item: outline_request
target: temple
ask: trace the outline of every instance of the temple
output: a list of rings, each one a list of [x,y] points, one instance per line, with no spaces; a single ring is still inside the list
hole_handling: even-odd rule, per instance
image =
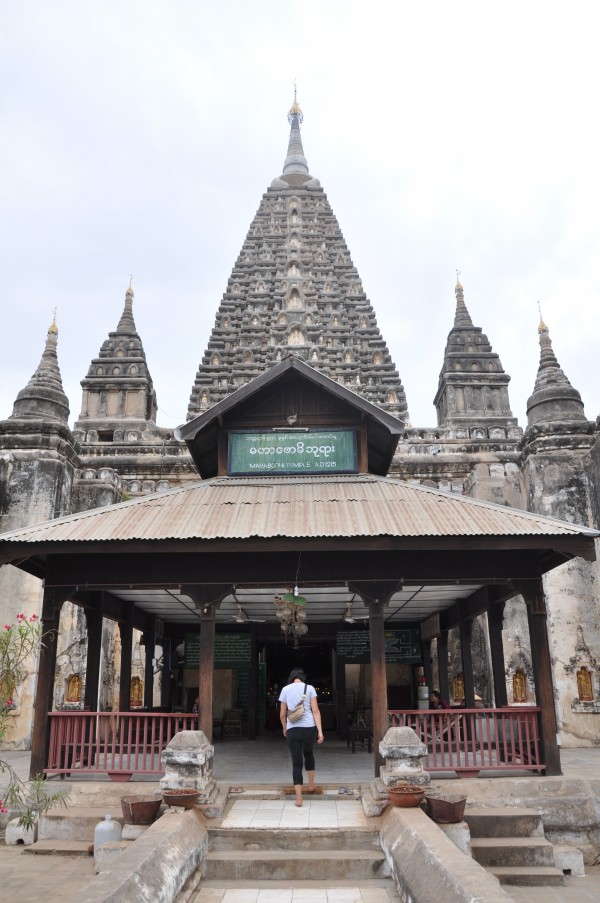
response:
[[[127,288],[121,313],[84,378],[80,413],[72,428],[57,357],[58,327],[51,324],[39,366],[0,426],[2,520],[0,590],[5,621],[24,610],[44,616],[59,632],[46,675],[54,678],[37,699],[49,711],[189,711],[199,691],[211,722],[251,736],[268,729],[271,688],[285,679],[295,647],[321,693],[326,727],[342,735],[359,712],[371,710],[382,731],[386,712],[416,708],[420,678],[440,687],[451,703],[473,705],[476,694],[489,707],[556,707],[540,728],[547,745],[554,725],[564,746],[593,744],[600,712],[598,571],[592,550],[600,520],[600,447],[596,422],[587,420],[582,401],[558,362],[546,323],[539,321],[540,362],[522,430],[510,407],[508,376],[481,325],[483,306],[469,298],[457,276],[453,320],[449,285],[448,332],[437,387],[431,374],[437,426],[411,426],[405,389],[326,193],[310,171],[302,143],[302,112],[296,100],[288,113],[289,141],[281,172],[264,192],[216,309],[214,326],[191,385],[187,422],[174,432],[157,426],[157,399],[141,337],[134,321],[134,290]],[[32,730],[34,673],[21,694],[15,746],[47,742],[40,723]],[[373,650],[383,642],[383,624],[402,636],[403,654],[388,662],[357,651],[368,626]],[[134,565],[128,572],[113,542],[137,555],[155,542],[156,568],[145,582]],[[244,548],[243,567],[229,556],[224,577],[206,549],[210,546],[226,557]],[[179,507],[182,521],[164,524],[165,532],[144,532]],[[397,556],[377,558],[380,573],[359,562],[383,548]],[[203,572],[195,573],[185,555],[196,542]],[[319,460],[303,463],[305,448],[333,448]],[[268,539],[272,577],[257,563]],[[342,547],[355,550],[356,571],[348,557],[332,560]],[[433,557],[430,572],[418,562],[427,549]],[[244,437],[264,437],[252,452]],[[72,571],[62,569],[65,550],[72,559]],[[56,520],[55,530],[29,527]],[[428,535],[444,538],[433,550]],[[332,555],[330,571],[318,556]],[[481,575],[473,564],[479,547]],[[549,746],[549,768],[558,767]],[[545,635],[548,653],[538,651]],[[95,560],[101,547],[109,558]]]

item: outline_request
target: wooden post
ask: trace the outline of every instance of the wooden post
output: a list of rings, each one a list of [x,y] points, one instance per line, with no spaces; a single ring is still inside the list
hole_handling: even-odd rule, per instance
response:
[[[144,667],[144,696],[143,703],[146,710],[151,711],[153,706],[154,672],[155,632],[155,619],[152,617],[152,625],[149,629],[145,629],[143,633],[145,643],[144,648],[145,652]]]
[[[336,709],[338,737],[343,740],[347,739],[348,735],[348,729],[346,709],[346,669],[345,662],[336,655],[336,661],[335,665],[336,671],[336,684],[337,704]]]
[[[258,656],[256,636],[256,625],[251,623],[251,658],[249,671],[248,720],[248,740],[256,740],[258,727],[258,711],[259,677]]]
[[[546,766],[545,775],[562,775],[559,747],[557,740],[557,727],[551,658],[547,627],[547,613],[542,578],[533,581],[532,586],[525,589],[521,588],[527,607],[532,663],[537,706],[541,708],[540,715],[541,753]]]
[[[121,641],[120,686],[119,689],[119,711],[126,712],[130,710],[131,687],[132,645],[133,637],[133,605],[131,605],[128,611],[128,622],[119,622],[119,629]]]
[[[103,608],[103,592],[95,592],[90,594],[94,608],[84,610],[87,632],[87,647],[86,670],[84,697],[83,703],[85,708],[91,711],[97,711],[98,705],[99,678],[101,655]]]
[[[48,712],[52,710],[53,703],[59,620],[63,598],[58,598],[54,588],[44,588],[41,622],[42,626],[42,642],[39,659],[31,749],[30,770],[30,779],[42,773],[46,766],[49,742],[49,725]]]
[[[213,735],[213,683],[214,661],[215,627],[215,608],[211,605],[206,613],[202,615],[200,633],[199,696],[199,705],[200,709],[199,728],[211,743]]]
[[[446,700],[450,698],[449,690],[448,669],[448,630],[443,630],[437,638],[437,650],[438,662],[439,682],[440,680],[439,688],[442,698]]]
[[[432,642],[431,639],[421,641],[422,656],[425,680],[427,686],[431,689],[433,685],[433,673],[431,659],[431,646]]]
[[[387,732],[388,728],[387,681],[385,649],[384,623],[383,607],[379,601],[369,602],[370,651],[371,665],[371,682],[373,709],[374,775],[378,777],[384,760],[379,751],[379,744]]]
[[[472,650],[471,646],[472,630],[472,621],[463,617],[459,604],[459,629],[461,649],[461,655],[465,693],[465,704],[467,708],[474,708],[474,692],[473,671]]]
[[[503,623],[503,618],[505,603],[488,601],[488,632],[489,636],[494,694],[494,700],[496,707],[505,707],[508,703],[505,670],[502,633]]]

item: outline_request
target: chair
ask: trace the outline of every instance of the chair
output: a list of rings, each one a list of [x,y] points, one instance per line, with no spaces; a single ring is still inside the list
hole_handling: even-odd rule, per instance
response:
[[[232,737],[242,737],[242,709],[231,709],[225,711],[223,717],[223,735],[225,739]]]
[[[360,742],[363,749],[366,742],[368,752],[371,753],[372,743],[372,710],[368,709],[358,712],[354,723],[348,728],[347,747],[351,747],[353,755],[355,753],[356,743]]]

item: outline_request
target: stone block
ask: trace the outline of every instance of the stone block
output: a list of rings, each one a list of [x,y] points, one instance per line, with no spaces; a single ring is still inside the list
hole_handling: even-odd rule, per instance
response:
[[[209,802],[214,792],[215,782],[213,776],[213,763],[214,749],[202,731],[181,731],[176,734],[162,753],[161,758],[166,772],[160,781],[160,790],[194,787],[199,793],[199,803]]]
[[[16,844],[31,845],[37,841],[38,831],[38,826],[37,822],[28,828],[18,824],[19,818],[14,818],[6,825],[5,841],[6,845],[18,845]]]
[[[122,832],[122,841],[132,841],[138,838],[148,829],[149,825],[142,825],[124,824]]]
[[[123,852],[129,845],[129,841],[112,841],[102,845],[99,849],[95,850],[94,855],[95,870],[96,874],[104,871],[112,865],[114,861],[120,857]]]
[[[471,847],[471,837],[469,827],[465,821],[451,824],[438,824],[438,826],[449,839],[464,853],[468,856],[472,856]]]
[[[585,874],[583,854],[578,848],[567,844],[554,844],[554,858],[556,868],[574,877],[583,877]]]

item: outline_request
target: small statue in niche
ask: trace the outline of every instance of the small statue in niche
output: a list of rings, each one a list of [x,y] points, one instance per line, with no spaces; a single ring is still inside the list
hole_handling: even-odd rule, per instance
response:
[[[587,668],[583,667],[578,670],[576,675],[577,683],[578,697],[580,702],[587,701],[594,701],[592,680],[590,671]]]
[[[523,703],[527,701],[527,685],[526,676],[523,670],[518,669],[513,676],[512,682],[513,688],[513,702],[518,703]]]

